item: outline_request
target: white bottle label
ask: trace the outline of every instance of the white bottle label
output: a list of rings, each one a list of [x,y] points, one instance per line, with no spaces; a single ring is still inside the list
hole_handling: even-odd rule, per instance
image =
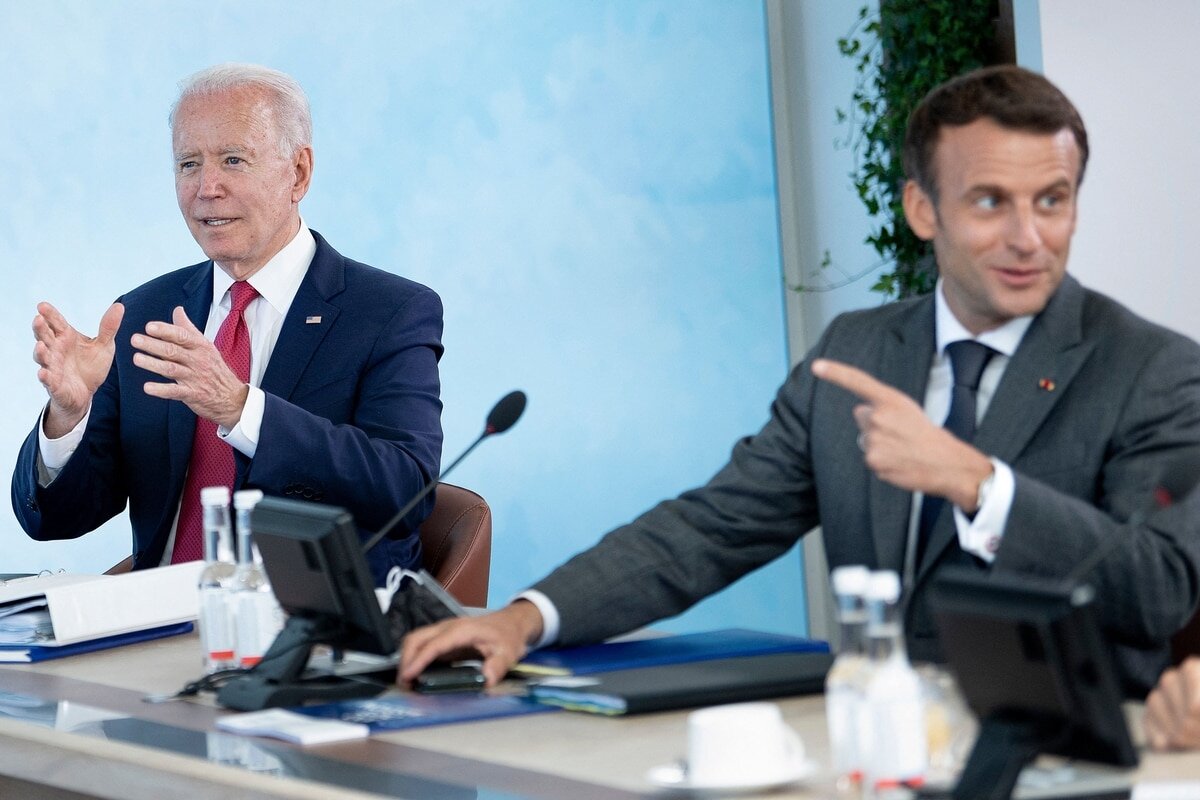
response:
[[[867,699],[870,710],[871,730],[868,738],[871,743],[869,756],[866,760],[873,786],[878,787],[922,781],[927,767],[927,740],[920,684],[917,675],[907,663],[887,663],[874,674],[868,688]]]
[[[849,686],[830,686],[826,694],[826,710],[829,732],[833,766],[836,775],[849,777],[857,781],[861,776],[861,759],[859,755],[858,725],[859,705],[859,695]]]
[[[247,591],[237,593],[237,665],[244,668],[253,667],[258,663],[279,632],[277,605],[272,595],[265,592]]]
[[[228,592],[220,588],[203,588],[200,592],[200,621],[201,637],[206,663],[210,668],[222,668],[233,666],[236,647],[231,605],[228,600]]]

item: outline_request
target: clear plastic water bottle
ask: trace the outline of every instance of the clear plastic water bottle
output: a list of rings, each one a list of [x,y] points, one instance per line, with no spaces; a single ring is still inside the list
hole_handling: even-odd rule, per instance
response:
[[[867,620],[865,597],[870,572],[865,566],[841,566],[831,572],[831,582],[836,601],[840,636],[838,654],[826,678],[825,697],[832,761],[838,798],[856,798],[861,796],[863,769],[861,737],[865,734],[858,718],[864,714],[865,696],[870,665],[866,653],[865,629]]]
[[[233,599],[236,621],[236,662],[238,667],[247,668],[257,665],[282,627],[282,612],[274,596],[267,576],[262,566],[262,560],[253,539],[251,512],[264,495],[260,490],[241,490],[234,494],[234,508],[236,513],[238,548],[236,571],[233,584]]]
[[[868,751],[865,755],[866,781],[871,797],[909,796],[908,787],[920,786],[924,781],[928,763],[924,703],[920,678],[908,659],[903,632],[899,577],[892,571],[871,572],[866,591],[868,648],[870,657],[870,673],[866,689],[866,705],[870,728],[865,739]]]
[[[202,488],[201,499],[203,513],[205,566],[199,578],[199,622],[205,672],[210,673],[235,666],[236,636],[233,608],[231,599],[235,570],[229,509],[230,491],[224,486]]]

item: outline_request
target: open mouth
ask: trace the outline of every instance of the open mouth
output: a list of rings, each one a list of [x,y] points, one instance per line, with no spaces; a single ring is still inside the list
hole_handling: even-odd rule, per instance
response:
[[[213,227],[222,226],[234,221],[232,218],[205,218],[200,221],[206,226]]]

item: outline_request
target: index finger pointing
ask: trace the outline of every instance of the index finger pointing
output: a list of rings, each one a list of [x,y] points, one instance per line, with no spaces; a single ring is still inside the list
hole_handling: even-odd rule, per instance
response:
[[[869,403],[874,403],[885,399],[896,391],[896,390],[862,370],[844,363],[828,359],[816,359],[812,364],[811,370],[815,376],[850,392]]]

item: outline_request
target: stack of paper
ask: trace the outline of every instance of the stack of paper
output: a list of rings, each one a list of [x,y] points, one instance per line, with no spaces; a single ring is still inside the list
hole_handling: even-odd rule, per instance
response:
[[[0,609],[0,644],[35,644],[53,640],[53,628],[49,612],[44,600],[18,603],[15,607]]]

